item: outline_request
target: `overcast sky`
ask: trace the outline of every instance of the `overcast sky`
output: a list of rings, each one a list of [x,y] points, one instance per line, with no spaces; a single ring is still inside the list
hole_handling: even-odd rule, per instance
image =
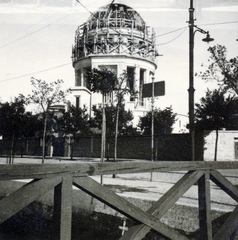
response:
[[[54,1],[54,7],[49,0],[0,0],[0,74],[0,97],[2,101],[9,101],[20,93],[27,94],[31,92],[30,78],[33,77],[51,81],[58,79],[64,79],[64,89],[74,85],[74,70],[71,63],[71,51],[77,26],[85,22],[92,12],[102,6],[110,3],[110,1],[102,0],[98,1],[88,0],[81,0],[82,5],[70,0],[62,0]],[[132,6],[143,18],[148,26],[153,27],[156,33],[158,52],[162,55],[158,59],[158,67],[156,71],[156,81],[166,81],[166,95],[156,100],[156,107],[164,108],[171,105],[175,113],[188,115],[188,101],[189,55],[188,34],[189,0],[151,0],[147,1],[137,0],[121,0],[117,2]],[[234,0],[227,1],[215,0],[194,0],[196,25],[209,32],[215,40],[210,46],[217,44],[225,45],[228,50],[228,57],[237,56],[238,50],[238,9],[238,3]],[[206,36],[200,33],[196,33],[195,40],[195,73],[206,69],[209,54],[207,50],[209,45],[200,40]],[[216,86],[205,82],[199,78],[195,78],[195,101],[198,102],[206,89]]]

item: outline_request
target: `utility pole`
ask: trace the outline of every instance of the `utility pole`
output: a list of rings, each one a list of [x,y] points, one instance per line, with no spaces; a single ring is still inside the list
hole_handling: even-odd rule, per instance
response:
[[[209,43],[209,42],[215,40],[212,38],[210,38],[209,32],[202,29],[194,25],[194,13],[193,0],[190,0],[189,15],[189,66],[189,90],[188,88],[189,96],[189,128],[191,139],[191,155],[192,161],[195,161],[195,154],[196,150],[195,145],[195,138],[194,117],[194,91],[195,93],[194,84],[194,38],[195,34],[197,31],[203,34],[206,34],[206,38],[202,39],[202,41]],[[196,29],[195,31],[193,30]]]
[[[191,141],[191,147],[192,161],[195,161],[195,140],[194,121],[194,91],[195,93],[194,84],[194,15],[193,0],[190,0],[189,17],[189,90],[188,88],[189,96],[189,125]]]
[[[150,114],[152,114],[151,125],[151,161],[154,161],[154,100],[155,102],[154,97],[154,76],[152,76],[152,92],[151,109],[152,113]]]
[[[155,103],[154,94],[154,74],[152,77],[152,93],[151,108],[151,119],[152,117],[151,122],[151,160],[153,163],[154,159],[154,101]],[[151,170],[151,174],[150,181],[154,180],[153,179],[153,173]]]

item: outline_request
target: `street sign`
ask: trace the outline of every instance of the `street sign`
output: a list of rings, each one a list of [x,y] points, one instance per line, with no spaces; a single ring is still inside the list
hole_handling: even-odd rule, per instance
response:
[[[154,82],[154,94],[155,98],[157,96],[164,96],[165,94],[165,81],[162,81],[158,82]],[[149,84],[144,84],[143,87],[142,94],[143,98],[152,97],[152,83],[147,83]]]

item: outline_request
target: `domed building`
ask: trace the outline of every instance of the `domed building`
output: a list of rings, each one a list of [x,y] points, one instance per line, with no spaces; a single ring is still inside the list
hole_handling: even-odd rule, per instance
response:
[[[102,98],[99,93],[92,93],[89,88],[87,81],[86,72],[90,69],[96,68],[99,69],[106,68],[112,71],[119,77],[123,72],[127,72],[127,86],[137,94],[132,96],[128,93],[125,97],[125,108],[132,111],[134,116],[134,124],[138,123],[139,116],[141,116],[148,111],[150,111],[150,102],[143,97],[143,88],[144,84],[152,82],[152,77],[157,67],[156,58],[158,55],[156,48],[156,42],[154,30],[150,28],[136,11],[128,6],[118,3],[113,3],[100,8],[88,18],[87,22],[79,26],[75,35],[75,42],[72,51],[72,56],[73,66],[75,70],[75,86],[71,88],[75,99],[75,103],[76,107],[81,107],[86,106],[91,114],[92,105],[97,105],[102,103]]]

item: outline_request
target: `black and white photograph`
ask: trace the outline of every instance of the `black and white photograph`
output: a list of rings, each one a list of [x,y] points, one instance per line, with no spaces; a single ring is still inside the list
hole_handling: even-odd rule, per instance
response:
[[[0,0],[0,240],[234,240],[238,239],[238,41],[238,0],[232,0],[69,0]]]

